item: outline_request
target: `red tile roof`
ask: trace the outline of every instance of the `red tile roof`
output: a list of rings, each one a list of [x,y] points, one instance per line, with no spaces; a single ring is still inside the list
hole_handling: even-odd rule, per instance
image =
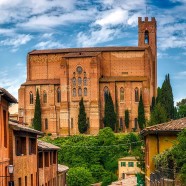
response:
[[[43,79],[41,80],[35,80],[27,81],[21,85],[24,85],[22,86],[35,85],[43,85],[56,84],[56,85],[60,84],[60,80],[58,79]]]
[[[66,53],[73,52],[71,53],[80,52],[94,52],[111,51],[143,51],[148,48],[150,47],[146,46],[148,47],[124,47],[113,46],[109,47],[97,47],[81,48],[72,48],[56,49],[40,50],[34,50],[28,53],[31,55],[34,54],[45,54],[62,53]]]
[[[180,132],[184,129],[186,128],[186,117],[184,118],[179,119],[175,120],[172,120],[168,122],[152,126],[146,128],[141,131],[141,135],[146,136],[148,134],[165,133],[175,133]]]
[[[16,98],[11,95],[8,91],[3,88],[0,87],[0,96],[4,97],[4,99],[5,99],[10,103],[17,103],[18,102]]]
[[[50,143],[48,143],[44,141],[38,140],[38,149],[41,150],[59,150],[60,148],[59,147],[54,145]]]

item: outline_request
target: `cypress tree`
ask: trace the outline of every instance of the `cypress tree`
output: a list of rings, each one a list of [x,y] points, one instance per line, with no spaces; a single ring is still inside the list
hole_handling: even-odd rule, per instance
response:
[[[41,108],[40,101],[39,92],[37,88],[36,94],[36,98],[35,107],[34,116],[33,123],[34,129],[41,131],[42,127],[41,116]]]
[[[165,109],[167,113],[167,115],[169,119],[173,119],[174,117],[174,104],[173,97],[172,88],[170,82],[169,74],[168,73],[165,77],[165,79],[162,85],[160,98],[160,102],[161,104]]]
[[[117,120],[116,115],[114,108],[114,106],[111,95],[109,94],[111,93],[109,93],[105,95],[105,103],[104,118],[104,126],[106,127],[110,127],[113,131],[115,130],[116,120]]]
[[[151,113],[154,109],[156,102],[156,100],[154,96],[153,95],[152,100],[150,108]]]
[[[86,114],[84,105],[83,100],[83,98],[82,98],[79,103],[79,108],[78,123],[78,128],[80,133],[85,133],[87,131],[88,127],[87,121],[86,118]]]
[[[128,130],[129,127],[129,120],[130,122],[129,117],[129,110],[127,110],[129,109],[125,110],[125,125]]]
[[[140,96],[140,99],[138,107],[138,120],[139,128],[142,130],[145,126],[146,121],[145,120],[145,114],[143,101],[142,97],[142,93]]]

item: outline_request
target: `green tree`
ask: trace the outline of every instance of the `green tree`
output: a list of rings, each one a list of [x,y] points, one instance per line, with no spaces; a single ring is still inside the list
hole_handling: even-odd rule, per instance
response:
[[[153,112],[156,102],[156,100],[154,96],[153,95],[152,100],[150,110],[152,112]]]
[[[70,168],[68,172],[67,178],[67,182],[68,186],[88,186],[93,183],[94,183],[94,180],[90,171],[87,169],[83,167],[73,167],[75,168]]]
[[[168,73],[165,77],[165,79],[162,85],[160,98],[160,102],[161,104],[165,109],[166,110],[168,119],[173,119],[174,117],[174,103],[172,89],[170,82],[169,74]]]
[[[38,89],[37,88],[36,94],[36,98],[35,107],[34,116],[33,123],[34,129],[41,131],[42,129],[41,115],[41,111],[40,98]]]
[[[142,93],[140,96],[140,99],[138,107],[138,120],[139,128],[142,130],[145,126],[146,122],[145,117],[144,104],[143,105]]]
[[[129,120],[130,122],[129,117],[129,110],[127,110],[129,109],[125,110],[125,125],[128,130],[129,127]]]
[[[88,127],[86,116],[85,107],[84,108],[83,98],[82,98],[79,103],[79,108],[78,123],[78,128],[80,133],[85,133],[87,131]]]
[[[167,121],[167,114],[165,108],[159,103],[157,103],[154,108],[154,111],[151,113],[150,120],[148,123],[148,125],[151,125],[149,126],[153,125],[163,123]]]
[[[186,99],[182,99],[181,101],[177,103],[178,113],[177,114],[179,118],[186,117]]]
[[[110,127],[114,132],[116,124],[117,120],[116,115],[114,108],[114,106],[111,95],[109,94],[111,93],[109,93],[105,95],[105,103],[104,118],[104,126],[106,127]]]

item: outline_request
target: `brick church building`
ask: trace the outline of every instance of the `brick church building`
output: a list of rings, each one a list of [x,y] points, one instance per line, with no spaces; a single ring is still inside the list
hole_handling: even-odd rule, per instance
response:
[[[53,49],[51,50],[34,50],[28,53],[27,60],[27,77],[26,82],[22,84],[19,90],[19,114],[20,120],[31,125],[33,120],[36,94],[38,88],[40,95],[42,113],[42,131],[48,133],[55,135],[73,135],[79,133],[78,128],[79,101],[83,96],[87,119],[89,126],[88,133],[93,134],[97,134],[100,128],[103,128],[104,106],[104,93],[110,92],[118,114],[119,128],[125,132],[124,116],[125,110],[128,109],[130,114],[130,123],[128,131],[131,131],[135,129],[139,130],[137,119],[138,115],[138,108],[140,93],[142,93],[145,109],[146,118],[149,118],[151,101],[153,96],[156,96],[157,80],[157,52],[156,29],[156,21],[154,17],[150,20],[146,17],[143,21],[141,17],[138,18],[138,46],[130,47],[102,47],[80,48]]]

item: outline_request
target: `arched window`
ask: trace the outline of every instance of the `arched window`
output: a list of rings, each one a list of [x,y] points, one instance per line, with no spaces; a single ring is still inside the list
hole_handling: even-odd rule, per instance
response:
[[[81,77],[78,77],[78,85],[81,86],[82,82],[82,81]]]
[[[145,34],[144,38],[145,36],[144,42],[145,40],[145,44],[149,44],[149,33],[146,29]]]
[[[84,96],[87,96],[87,88],[84,88]]]
[[[138,119],[136,117],[134,120],[134,128],[137,129],[138,127]]]
[[[139,102],[139,90],[136,86],[135,91],[135,102]]]
[[[77,96],[76,95],[76,88],[73,88],[73,97]]]
[[[109,91],[108,87],[104,87],[104,98],[105,102],[108,96],[109,92]]]
[[[48,128],[48,120],[49,119],[45,118],[45,130],[49,129]]]
[[[47,103],[47,94],[45,90],[43,93],[43,103]]]
[[[33,98],[33,94],[34,93],[30,92],[30,104],[33,104],[34,100]]]
[[[124,101],[124,88],[122,86],[120,89],[120,101]]]
[[[87,78],[85,76],[83,80],[84,86],[87,86]]]
[[[72,81],[73,86],[76,86],[76,78],[74,77],[73,76]]]
[[[82,89],[80,88],[78,88],[78,96],[82,96]]]
[[[59,87],[58,86],[57,93],[57,102],[60,103],[61,101],[61,92]]]

